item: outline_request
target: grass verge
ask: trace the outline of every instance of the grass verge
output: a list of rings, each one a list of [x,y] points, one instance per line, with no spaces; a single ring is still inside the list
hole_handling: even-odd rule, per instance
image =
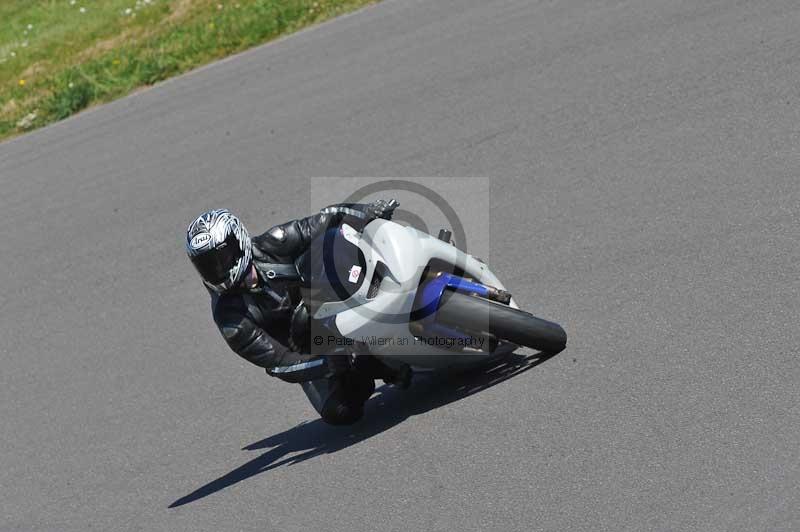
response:
[[[124,95],[139,87],[149,85],[217,59],[371,3],[377,0],[240,0],[236,1],[178,0],[3,0],[0,6],[0,140],[19,134],[67,117],[95,103],[106,102]]]

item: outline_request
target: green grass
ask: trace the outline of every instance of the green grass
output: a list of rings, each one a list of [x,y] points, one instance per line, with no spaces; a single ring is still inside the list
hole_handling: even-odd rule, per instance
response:
[[[139,87],[149,85],[211,61],[370,3],[376,0],[241,0],[235,1],[171,0],[0,0],[0,140],[64,118],[95,103],[105,102],[124,95]]]

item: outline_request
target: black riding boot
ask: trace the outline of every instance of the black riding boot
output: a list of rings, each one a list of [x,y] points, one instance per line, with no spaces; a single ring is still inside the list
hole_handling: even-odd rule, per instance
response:
[[[413,373],[409,365],[405,365],[397,371],[382,362],[372,355],[358,355],[355,359],[354,368],[358,371],[365,373],[374,379],[382,379],[385,383],[394,385],[402,389],[407,389],[410,385]]]

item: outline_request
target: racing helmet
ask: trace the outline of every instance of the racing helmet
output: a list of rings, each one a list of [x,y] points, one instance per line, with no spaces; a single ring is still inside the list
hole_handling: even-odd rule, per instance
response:
[[[207,210],[190,224],[187,230],[186,243],[187,254],[199,273],[207,287],[218,293],[223,293],[240,283],[246,274],[252,260],[252,242],[247,230],[238,218],[225,209]]]

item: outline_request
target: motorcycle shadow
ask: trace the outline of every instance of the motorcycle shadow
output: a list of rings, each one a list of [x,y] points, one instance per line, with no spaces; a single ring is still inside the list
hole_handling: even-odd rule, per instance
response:
[[[445,374],[435,373],[415,375],[410,393],[390,386],[381,386],[365,406],[365,415],[358,423],[348,426],[331,426],[319,419],[303,422],[288,430],[245,446],[242,450],[254,450],[269,449],[264,453],[171,503],[169,508],[185,505],[215,493],[254,476],[285,465],[290,466],[323,454],[333,453],[358,443],[390,429],[412,416],[424,413],[480,392],[531,369],[556,355],[541,353],[529,355],[514,353],[503,360],[482,369],[459,374]]]

